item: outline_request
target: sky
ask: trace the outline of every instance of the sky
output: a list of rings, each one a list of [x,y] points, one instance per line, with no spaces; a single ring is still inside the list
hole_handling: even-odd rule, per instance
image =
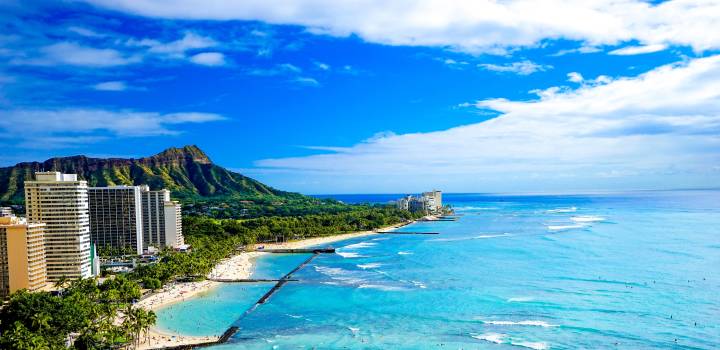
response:
[[[720,2],[709,0],[640,1],[636,0],[599,1],[365,0],[226,1],[216,0],[118,0],[38,1],[0,0],[0,166],[79,154],[98,157],[144,157],[174,146],[197,144],[217,164],[255,178],[277,188],[311,194],[336,193],[411,193],[435,188],[450,192],[577,192],[720,187]]]

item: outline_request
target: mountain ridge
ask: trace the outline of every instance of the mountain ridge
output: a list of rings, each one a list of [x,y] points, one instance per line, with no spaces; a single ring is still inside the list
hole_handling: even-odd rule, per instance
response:
[[[275,196],[280,197],[299,197],[303,195],[278,190],[253,179],[214,164],[203,150],[195,145],[187,145],[179,148],[171,147],[152,156],[139,158],[97,158],[81,155],[51,158],[41,162],[22,162],[12,166],[0,168],[0,202],[18,204],[24,201],[24,180],[33,180],[35,171],[60,171],[66,173],[76,173],[80,179],[86,180],[90,186],[135,185],[147,184],[153,190],[163,188],[169,189],[175,198],[248,197]]]

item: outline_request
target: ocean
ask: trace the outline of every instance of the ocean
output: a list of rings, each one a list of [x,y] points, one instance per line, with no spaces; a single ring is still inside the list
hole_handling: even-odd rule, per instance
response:
[[[272,284],[262,283],[250,285],[228,284],[186,302],[172,305],[158,311],[158,328],[180,334],[216,336],[233,324],[241,330],[219,349],[523,349],[720,349],[720,191],[658,191],[588,195],[539,196],[460,194],[444,194],[444,202],[453,206],[461,218],[452,222],[419,222],[400,230],[438,232],[438,235],[377,235],[334,243],[338,254],[320,256],[293,276],[299,280],[285,285],[267,303],[241,318],[243,314]],[[260,258],[255,274],[256,278],[281,277],[307,257],[300,255],[276,255]],[[388,195],[333,196],[346,202],[387,202]]]

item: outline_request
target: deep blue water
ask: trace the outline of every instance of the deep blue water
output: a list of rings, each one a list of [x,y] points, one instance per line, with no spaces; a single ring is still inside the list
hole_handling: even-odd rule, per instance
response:
[[[270,285],[226,285],[202,297],[159,311],[159,327],[195,335],[222,333],[232,323],[242,328],[222,349],[295,349],[299,348],[402,349],[448,348],[455,349],[503,349],[518,348],[553,349],[602,348],[637,349],[720,349],[720,191],[689,191],[569,196],[535,196],[445,195],[444,200],[453,205],[462,216],[457,222],[416,223],[402,230],[441,232],[437,235],[395,235],[373,236],[336,243],[338,254],[321,256],[295,275],[300,281],[287,284],[264,305],[240,320],[236,320]],[[307,257],[275,255],[260,260],[256,277],[280,277]]]

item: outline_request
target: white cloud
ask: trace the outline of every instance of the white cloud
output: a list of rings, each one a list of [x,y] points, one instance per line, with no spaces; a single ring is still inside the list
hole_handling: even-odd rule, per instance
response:
[[[505,99],[490,99],[475,103],[476,107],[500,112],[499,117],[483,122],[436,132],[381,136],[355,145],[325,154],[291,158],[259,160],[256,164],[260,169],[291,172],[293,179],[304,173],[311,174],[324,185],[341,189],[346,186],[375,182],[385,190],[427,187],[458,184],[466,186],[455,190],[483,190],[500,191],[713,186],[720,182],[720,173],[712,170],[720,164],[720,55],[657,68],[634,78],[617,78],[602,84],[585,84],[574,90],[556,88],[544,90],[539,101],[512,101]]]
[[[330,70],[330,65],[322,62],[314,62],[315,66],[319,69],[325,71]]]
[[[608,54],[613,55],[634,55],[652,53],[662,51],[667,49],[667,45],[663,44],[652,44],[654,45],[634,46],[629,46],[621,48],[608,52]]]
[[[583,82],[584,78],[583,77],[580,73],[576,72],[572,72],[567,74],[568,78],[568,81],[576,83],[580,83]]]
[[[541,65],[528,60],[516,62],[501,65],[493,64],[478,64],[477,66],[483,69],[498,72],[508,72],[517,74],[522,75],[528,75],[532,74],[536,72],[540,72],[552,69],[552,66],[548,65]]]
[[[93,87],[95,90],[104,91],[124,91],[128,89],[128,88],[127,84],[123,81],[108,81],[106,82],[102,82],[94,85]]]
[[[91,38],[98,38],[105,37],[106,35],[98,33],[92,30],[82,27],[72,26],[67,28],[67,30],[78,35]]]
[[[316,79],[309,77],[304,77],[300,76],[295,78],[292,81],[298,84],[306,86],[316,87],[320,86],[320,84]]]
[[[217,52],[204,52],[192,56],[190,59],[192,62],[200,65],[211,66],[221,66],[226,64],[224,54]]]
[[[543,40],[560,38],[581,41],[591,46],[614,45],[635,40],[644,45],[688,45],[698,52],[720,48],[720,31],[714,30],[720,17],[720,2],[707,0],[672,0],[654,4],[640,0],[602,1],[522,0],[495,1],[487,0],[456,0],[385,1],[377,0],[351,1],[319,0],[288,0],[271,2],[262,0],[232,1],[216,0],[177,0],[170,7],[165,0],[85,0],[99,6],[146,16],[178,19],[257,20],[275,24],[289,24],[305,26],[314,33],[344,36],[355,34],[369,42],[393,45],[414,45],[447,47],[472,53],[491,52],[503,52],[505,48],[537,46]]]
[[[60,42],[39,49],[39,56],[32,58],[17,58],[10,61],[14,64],[40,65],[42,66],[69,65],[89,67],[102,67],[121,66],[140,62],[142,58],[136,55],[126,55],[114,49],[100,49],[84,46],[74,42]]]
[[[177,40],[168,42],[163,42],[153,39],[147,39],[137,40],[133,39],[126,41],[128,46],[144,47],[148,48],[148,53],[160,54],[178,58],[183,58],[186,52],[190,50],[204,49],[217,46],[218,44],[214,39],[191,32],[186,32],[183,37]]]
[[[152,112],[118,111],[105,110],[101,109],[65,108],[63,109],[16,109],[0,111],[0,134],[4,135],[3,138],[15,140],[20,147],[29,148],[30,143],[39,148],[46,147],[50,148],[67,147],[80,143],[89,143],[101,141],[113,137],[136,137],[174,135],[181,133],[174,126],[189,123],[201,123],[224,120],[223,116],[217,114],[192,112],[164,114]]]
[[[292,64],[288,63],[284,63],[279,65],[279,68],[282,70],[290,72],[299,73],[303,70],[302,69]]]

